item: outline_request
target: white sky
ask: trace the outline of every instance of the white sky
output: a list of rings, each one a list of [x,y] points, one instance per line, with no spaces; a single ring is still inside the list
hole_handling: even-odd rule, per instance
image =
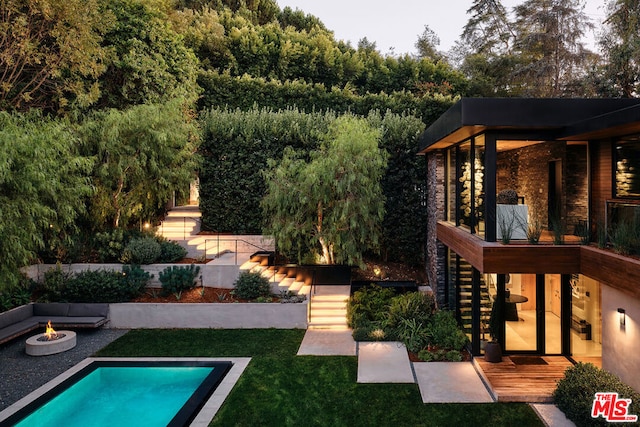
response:
[[[439,51],[448,51],[458,39],[469,18],[466,12],[473,0],[399,0],[393,1],[371,0],[276,0],[281,9],[287,6],[317,16],[328,29],[333,31],[336,39],[347,41],[355,48],[359,40],[365,37],[372,42],[376,42],[377,50],[386,55],[393,46],[395,54],[416,53],[414,45],[418,38],[424,31],[424,26],[428,25],[440,38]],[[598,27],[604,16],[604,8],[605,0],[587,0],[585,12]],[[510,11],[514,5],[522,4],[524,0],[502,0],[502,4]],[[589,46],[593,49],[592,42],[585,40]],[[594,34],[590,34],[592,41]]]

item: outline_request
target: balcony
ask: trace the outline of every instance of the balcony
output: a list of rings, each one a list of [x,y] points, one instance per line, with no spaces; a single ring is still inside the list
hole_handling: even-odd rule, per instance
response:
[[[492,273],[505,274],[509,273],[532,274],[567,274],[580,273],[607,284],[637,298],[640,298],[640,259],[633,257],[617,254],[610,250],[572,242],[576,236],[566,236],[565,245],[553,245],[548,235],[541,240],[542,244],[528,244],[521,241],[513,241],[507,245],[496,242],[488,242],[448,222],[440,221],[437,225],[437,239],[466,260],[481,273]]]

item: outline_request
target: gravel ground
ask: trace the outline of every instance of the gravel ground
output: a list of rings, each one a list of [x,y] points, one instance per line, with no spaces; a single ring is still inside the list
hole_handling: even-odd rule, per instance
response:
[[[106,329],[99,329],[95,330],[77,330],[77,344],[75,348],[65,352],[47,356],[34,357],[25,354],[25,340],[36,333],[25,335],[10,342],[0,346],[0,410],[4,409],[86,358],[91,356],[96,352],[127,332],[126,330]]]

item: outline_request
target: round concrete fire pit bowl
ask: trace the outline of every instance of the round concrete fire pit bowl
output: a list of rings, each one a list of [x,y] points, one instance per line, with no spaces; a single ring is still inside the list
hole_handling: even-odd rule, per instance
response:
[[[64,330],[57,332],[58,338],[53,340],[39,339],[45,337],[45,334],[38,334],[26,340],[26,354],[33,356],[41,356],[50,355],[70,350],[76,346],[76,332]]]

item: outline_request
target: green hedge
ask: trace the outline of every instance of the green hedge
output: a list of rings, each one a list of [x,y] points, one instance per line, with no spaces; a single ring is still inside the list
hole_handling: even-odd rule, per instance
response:
[[[588,426],[600,426],[611,425],[603,417],[591,418],[591,412],[596,392],[617,392],[620,398],[631,399],[632,402],[628,409],[628,414],[640,415],[640,394],[624,383],[616,376],[589,363],[578,363],[566,370],[564,378],[560,380],[554,394],[554,400],[559,409],[563,411],[567,417],[579,427]]]
[[[261,234],[264,226],[260,204],[266,188],[262,172],[266,167],[267,159],[281,159],[284,148],[288,146],[302,152],[308,152],[317,148],[321,136],[336,117],[333,111],[305,113],[295,109],[289,109],[276,112],[270,110],[254,108],[249,111],[214,109],[202,114],[203,140],[201,146],[203,164],[200,173],[200,203],[203,230],[241,234]],[[382,182],[383,189],[386,199],[386,214],[383,224],[382,253],[385,258],[394,261],[402,261],[417,265],[424,265],[426,249],[426,162],[423,156],[417,156],[418,137],[424,129],[424,124],[414,116],[372,112],[366,118],[372,125],[383,129],[381,145],[389,154],[387,170]]]
[[[199,102],[199,110],[207,110],[213,108],[223,108],[249,110],[255,107],[282,110],[295,108],[308,113],[331,110],[340,113],[350,112],[364,117],[374,110],[392,112],[398,114],[411,114],[421,118],[425,124],[431,124],[435,120],[455,102],[453,97],[438,95],[420,97],[405,91],[388,94],[383,92],[358,95],[350,87],[329,89],[321,84],[307,83],[303,81],[286,81],[270,80],[248,76],[236,77],[229,74],[211,71],[200,73],[198,83],[205,91]]]

